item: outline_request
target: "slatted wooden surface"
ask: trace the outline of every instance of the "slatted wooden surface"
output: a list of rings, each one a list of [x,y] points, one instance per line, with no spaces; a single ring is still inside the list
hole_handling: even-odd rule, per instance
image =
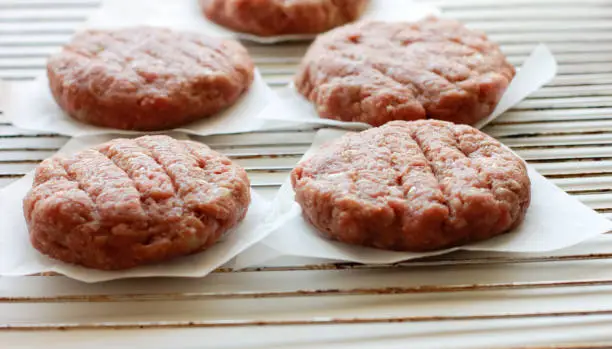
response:
[[[140,280],[98,285],[84,285],[59,277],[0,278],[0,342],[7,348],[42,346],[64,348],[101,347],[244,348],[506,348],[554,344],[569,348],[612,348],[612,328],[612,239],[606,239],[577,250],[558,253],[562,258],[543,256],[502,259],[475,259],[470,255],[458,261],[401,268],[373,269],[368,267],[339,270],[284,270],[215,274],[202,280]],[[440,6],[446,15],[465,21],[471,27],[484,30],[500,43],[512,62],[519,65],[537,43],[546,41],[561,65],[556,79],[485,130],[511,147],[551,180],[589,206],[612,218],[612,0],[421,0]],[[0,0],[0,76],[7,84],[32,79],[43,71],[47,54],[69,39],[75,29],[99,4],[99,0]],[[270,198],[313,139],[311,130],[210,137],[201,140],[231,156],[247,168],[255,189]],[[68,140],[64,137],[17,129],[0,119],[0,188],[33,169],[39,161],[51,155]],[[270,46],[247,44],[267,82],[276,89],[287,84],[307,46],[295,43]],[[353,289],[380,288],[393,285],[398,295],[377,295],[374,289],[360,294]],[[381,319],[377,324],[350,323],[352,318]],[[317,293],[328,289],[327,296],[305,297],[304,289]],[[336,289],[354,290],[343,296],[330,296]],[[276,298],[253,298],[282,291]],[[417,291],[424,285],[435,286],[427,291]],[[75,326],[79,331],[60,331]],[[14,327],[36,331],[24,333]]]

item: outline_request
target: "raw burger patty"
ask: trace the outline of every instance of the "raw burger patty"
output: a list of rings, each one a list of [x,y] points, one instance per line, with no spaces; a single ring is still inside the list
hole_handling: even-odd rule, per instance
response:
[[[211,150],[205,145],[189,141],[178,141],[166,136],[145,136],[134,140],[117,139],[68,157],[59,155],[46,160],[36,169],[33,187],[24,200],[24,212],[33,246],[42,253],[59,260],[92,268],[108,270],[123,269],[166,260],[203,251],[215,243],[225,232],[234,227],[245,217],[250,201],[249,181],[245,171],[225,157]]]
[[[413,23],[362,22],[342,27],[320,36],[311,46],[295,79],[296,89],[314,103],[321,117],[344,121],[357,121],[379,126],[393,120],[414,120],[430,118],[466,124],[473,124],[491,114],[515,74],[514,68],[506,59],[497,45],[489,41],[483,33],[469,30],[457,21],[443,19],[429,18]]]
[[[509,150],[492,138],[470,126],[432,120],[412,121],[395,121],[381,127],[354,134],[349,134],[338,140],[325,146],[317,153],[294,169],[291,176],[297,202],[302,206],[304,217],[326,237],[346,243],[383,249],[415,252],[436,250],[487,239],[511,230],[523,220],[530,201],[530,182],[524,163]]]
[[[51,56],[47,66],[50,88],[57,103],[72,117],[86,123],[113,128],[145,131],[168,129],[210,116],[234,103],[248,88],[253,80],[254,66],[245,48],[235,41],[208,37],[200,34],[150,27],[136,27],[110,31],[91,30],[80,33],[58,53]]]
[[[356,20],[362,13],[370,0],[200,0],[204,15],[212,21],[218,24],[240,32],[249,33],[261,36],[270,36],[288,34],[318,34],[333,28]]]

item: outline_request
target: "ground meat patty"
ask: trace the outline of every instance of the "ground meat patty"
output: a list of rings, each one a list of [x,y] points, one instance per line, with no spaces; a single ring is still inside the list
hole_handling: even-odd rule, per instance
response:
[[[204,15],[213,22],[240,32],[249,33],[261,36],[271,36],[289,34],[318,34],[333,28],[356,20],[363,12],[370,0],[237,0],[200,0]]]
[[[515,73],[513,66],[509,64],[497,45],[489,41],[483,33],[469,30],[455,20],[429,18],[413,23],[362,22],[341,27],[319,37],[310,48],[295,79],[298,91],[314,103],[321,117],[344,121],[356,121],[378,126],[393,120],[414,120],[430,118],[468,124],[473,124],[491,114]]]
[[[234,227],[245,217],[250,201],[250,187],[246,172],[227,158],[196,142],[175,140],[166,136],[145,136],[134,140],[118,139],[67,157],[59,155],[46,160],[36,170],[33,187],[24,200],[24,212],[33,246],[41,252],[55,259],[92,268],[108,270],[124,269],[165,260],[202,251],[214,244],[225,232]]]
[[[235,41],[208,37],[200,34],[150,27],[136,27],[116,30],[89,30],[79,34],[58,53],[50,57],[47,67],[51,90],[58,104],[72,117],[86,123],[113,128],[145,131],[168,129],[210,116],[234,103],[250,87],[254,74],[254,66],[245,48]]]
[[[524,163],[510,151],[492,138],[470,126],[431,120],[409,122],[395,121],[381,127],[346,136],[328,145],[293,170],[291,177],[297,201],[302,207],[304,216],[326,237],[347,243],[384,249],[416,252],[436,250],[482,240],[507,232],[522,221],[530,201],[530,182]]]

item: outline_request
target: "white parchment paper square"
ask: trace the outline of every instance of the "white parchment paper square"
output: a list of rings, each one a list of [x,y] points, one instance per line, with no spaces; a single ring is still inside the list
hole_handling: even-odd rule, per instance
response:
[[[291,256],[370,264],[389,264],[419,258],[444,254],[459,250],[501,252],[516,252],[529,253],[553,251],[569,247],[590,239],[612,230],[612,222],[583,204],[569,195],[529,167],[529,176],[531,180],[531,203],[523,223],[511,232],[488,240],[455,248],[426,253],[397,252],[350,245],[325,239],[318,234],[315,228],[303,218],[301,208],[294,200],[294,192],[291,185],[288,181],[283,185],[273,202],[269,214],[263,227],[273,231],[261,243],[237,257],[236,267],[240,268],[264,264],[268,261],[287,256]],[[312,146],[304,156],[303,160],[314,154],[321,145],[331,140],[339,138],[348,131],[325,129],[318,131]]]
[[[77,280],[88,282],[96,282],[127,278],[152,277],[202,277],[230,261],[241,252],[263,239],[270,230],[257,229],[268,213],[269,203],[252,190],[252,201],[246,216],[239,226],[225,236],[215,245],[203,252],[189,256],[175,259],[169,262],[139,267],[123,271],[101,271],[67,264],[46,257],[33,248],[30,243],[27,228],[22,209],[22,200],[32,185],[33,173],[30,173],[23,178],[0,190],[0,276],[21,276],[44,272],[56,272]],[[97,135],[71,139],[59,152],[68,154],[116,138],[112,135]],[[188,139],[186,135],[169,133],[176,139]]]
[[[100,14],[92,17],[91,22],[100,27],[106,26],[109,14],[113,16],[113,21],[121,22],[126,26],[143,24],[157,26],[170,26],[185,29],[193,29],[213,35],[223,37],[229,37],[256,42],[262,44],[272,44],[290,41],[301,41],[313,39],[317,35],[285,35],[265,37],[237,32],[218,25],[210,21],[204,16],[197,0],[104,0]],[[419,19],[428,15],[439,15],[440,11],[435,7],[430,5],[417,3],[411,0],[372,0],[360,18],[362,20],[410,21]],[[175,18],[181,18],[180,24],[173,20]]]
[[[482,128],[549,82],[557,75],[557,64],[553,55],[545,45],[539,44],[532,52],[520,68],[492,114],[475,125],[476,128]],[[356,130],[362,130],[372,127],[368,124],[357,122],[346,122],[327,119],[320,117],[311,102],[298,92],[293,84],[278,92],[278,98],[268,105],[258,116],[263,119],[297,123],[298,124],[310,124],[316,126],[330,126]]]

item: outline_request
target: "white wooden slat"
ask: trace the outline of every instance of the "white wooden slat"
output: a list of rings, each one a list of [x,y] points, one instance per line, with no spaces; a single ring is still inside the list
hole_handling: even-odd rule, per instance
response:
[[[566,121],[587,120],[608,119],[612,119],[612,108],[593,108],[575,109],[536,110],[508,111],[496,119],[495,123],[516,123],[542,121]]]
[[[580,74],[560,75],[556,76],[554,80],[547,86],[566,86],[587,85],[604,84],[608,84],[612,83],[612,74],[608,73],[597,73],[595,74],[592,73],[588,74]]]
[[[245,134],[229,135],[202,137],[198,139],[208,145],[215,148],[223,147],[226,148],[234,146],[240,146],[257,145],[270,144],[297,145],[311,144],[314,138],[314,131],[305,132],[271,132],[252,134]]]
[[[270,57],[259,55],[257,56],[252,56],[253,61],[261,67],[266,66],[272,66],[277,64],[290,65],[294,66],[298,65],[301,61],[303,57]]]
[[[34,70],[38,71],[43,70],[46,66],[47,57],[25,58],[16,57],[12,58],[4,58],[0,57],[0,70],[6,71],[7,70],[17,69],[24,70]]]
[[[568,108],[577,108],[600,107],[608,107],[612,106],[612,97],[605,96],[603,97],[587,97],[565,98],[551,98],[531,99],[525,100],[514,107],[514,109],[545,109]]]
[[[2,47],[0,50],[0,58],[25,58],[29,57],[40,58],[45,58],[50,54],[57,51],[60,48],[56,47],[36,46],[26,47],[28,48],[18,47]]]
[[[609,261],[604,261],[598,265],[593,263],[570,265],[559,263],[549,264],[548,269],[558,273],[542,275],[532,267],[538,264],[527,265],[509,264],[504,272],[487,263],[455,268],[444,267],[436,268],[423,267],[393,268],[378,270],[359,269],[339,270],[329,273],[329,278],[320,278],[318,270],[232,273],[214,273],[206,278],[157,278],[129,279],[111,282],[90,284],[75,281],[60,276],[56,277],[0,278],[0,297],[89,296],[105,293],[111,296],[125,295],[188,294],[215,292],[258,291],[280,291],[296,289],[336,288],[343,289],[357,286],[363,280],[366,284],[384,287],[391,285],[410,287],[422,285],[426,283],[432,286],[450,286],[459,283],[467,285],[477,283],[497,284],[510,282],[573,281],[583,280],[585,267],[592,272],[588,277],[605,279],[610,274]],[[596,241],[588,242],[574,248],[570,251],[562,251],[528,254],[533,257],[558,256],[585,253],[605,253],[610,251],[612,242],[610,236],[603,236]],[[537,290],[508,290],[495,292],[489,296],[507,298],[508,303],[519,300],[507,296],[511,293],[528,298],[539,295]],[[76,315],[71,311],[64,314],[54,314],[54,310],[40,314],[46,318],[33,321],[56,322],[63,316],[65,320]],[[454,293],[459,297],[489,298],[481,295],[487,291],[476,292]],[[583,291],[600,293],[602,287],[585,288]],[[36,314],[18,314],[24,319],[33,319]],[[430,293],[417,298],[441,299]],[[403,303],[394,301],[390,298],[388,306],[398,306]],[[564,296],[563,292],[544,290],[544,292]],[[101,305],[112,305],[111,299],[102,300]],[[354,297],[349,306],[365,298]],[[601,293],[610,296],[609,285]],[[504,254],[479,254],[477,256],[498,256]],[[296,283],[286,283],[287,279],[294,279]],[[68,306],[70,303],[59,303],[58,306]],[[120,307],[109,312],[123,311]],[[87,308],[87,304],[76,304]],[[273,301],[283,301],[282,297]],[[8,314],[0,314],[4,319]],[[131,302],[119,303],[129,305]],[[164,312],[170,309],[159,309]],[[2,307],[7,308],[5,302]],[[145,314],[133,314],[139,316]]]
[[[6,176],[23,175],[34,169],[38,165],[35,163],[5,163],[0,166],[0,176]]]
[[[232,153],[250,153],[254,152],[253,148],[270,147],[279,148],[285,146],[291,146],[283,149],[295,149],[300,150],[311,143],[314,137],[314,132],[285,132],[281,133],[261,133],[195,138],[213,148]],[[535,136],[517,137],[498,136],[498,139],[508,146],[521,148],[528,147],[592,145],[612,144],[612,133],[592,134],[569,134],[548,136],[542,135]],[[28,148],[34,145],[34,149],[52,150],[58,148],[65,142],[65,138],[42,138],[38,141],[39,137],[30,139],[26,138],[0,138],[0,149],[17,149]],[[490,134],[495,135],[510,132],[508,128],[515,132],[521,132],[511,126],[499,125],[486,130]],[[574,131],[579,128],[584,130],[585,125],[570,127],[570,131]],[[256,161],[275,161],[266,157],[265,160],[254,159]],[[515,125],[518,127],[531,128],[527,125]]]
[[[590,52],[586,53],[555,53],[555,58],[559,64],[572,63],[588,63],[593,62],[610,63],[612,60],[612,52]],[[518,57],[514,56],[510,56],[510,61],[514,60],[516,62],[522,62],[528,56],[522,56]]]
[[[242,43],[249,51],[250,54],[254,57],[260,56],[269,57],[303,57],[308,48],[308,44],[300,43],[284,43],[277,45],[265,45],[257,44],[250,42],[246,41]]]
[[[57,46],[62,45],[68,42],[73,35],[48,34],[50,35],[28,35],[24,36],[18,35],[4,35],[0,36],[0,46],[26,47],[31,46]]]
[[[598,73],[606,73],[612,71],[612,63],[607,62],[605,63],[593,63],[571,64],[563,64],[558,66],[558,74],[562,75],[565,74],[575,74]]]
[[[278,187],[282,185],[289,177],[289,171],[262,172],[256,171],[250,171],[248,174],[252,186],[256,187],[263,186],[269,186]]]
[[[468,285],[475,282],[494,284],[510,282],[566,281],[583,280],[585,268],[592,272],[591,277],[604,279],[609,273],[609,262],[603,261],[599,268],[591,263],[581,263],[577,265],[551,264],[547,267],[556,274],[540,275],[534,268],[535,264],[524,266],[509,263],[507,272],[499,273],[498,268],[485,265],[465,266],[461,268],[410,268],[401,268],[378,270],[353,269],[331,272],[328,278],[320,278],[317,270],[297,271],[284,271],[260,273],[215,273],[206,278],[184,279],[153,279],[127,280],[98,284],[89,284],[77,282],[60,276],[51,278],[40,277],[7,279],[0,279],[1,296],[5,297],[90,296],[104,293],[111,296],[126,295],[148,295],[165,294],[250,291],[279,291],[291,289],[292,286],[299,289],[332,288],[348,288],[357,286],[360,280],[365,281],[370,285],[400,285],[405,287],[418,286],[426,283],[432,286],[454,285],[458,282]],[[610,238],[604,235],[595,242],[586,243],[569,251],[559,251],[542,254],[529,254],[535,257],[541,257],[551,255],[563,256],[573,253],[607,253],[610,249]],[[492,299],[507,298],[507,302],[518,301],[521,296],[525,298],[537,297],[543,293],[531,290],[510,290],[494,292],[489,295]],[[73,311],[62,314],[56,314],[57,318],[53,318],[55,308],[42,314],[44,318],[33,321],[55,322],[68,319],[76,315]],[[475,292],[455,293],[457,297],[490,298],[482,295],[490,292]],[[609,287],[583,288],[586,293],[601,293],[609,296]],[[412,302],[398,302],[390,298],[387,306],[412,305]],[[441,301],[437,296],[430,294],[417,296],[416,302],[420,298]],[[550,296],[556,294],[563,297],[568,296],[554,290],[542,290]],[[354,303],[367,298],[353,297],[347,306],[354,307]],[[35,314],[18,314],[24,321],[33,318]],[[119,307],[105,314],[123,310]],[[114,302],[101,302],[111,307]],[[368,307],[371,302],[363,302],[363,306]],[[148,311],[134,316],[146,316]],[[501,254],[487,254],[484,256],[498,256]],[[396,299],[403,299],[406,295],[399,295]],[[59,305],[70,307],[70,303],[60,304]],[[130,301],[118,304],[124,304],[130,306]],[[248,281],[243,285],[240,279]],[[295,283],[285,282],[295,279]],[[276,299],[280,302],[287,301],[282,299]],[[79,304],[86,308],[88,304]],[[516,297],[508,297],[511,293]],[[160,312],[168,312],[166,308]],[[296,306],[301,303],[298,299]],[[435,311],[440,309],[429,309]]]
[[[502,137],[498,139],[509,147],[523,147],[546,146],[578,145],[595,145],[612,144],[612,133],[606,133],[602,134],[591,134],[548,136],[506,138]]]
[[[291,77],[284,78],[280,78],[272,76],[272,77],[268,76],[264,76],[264,80],[270,87],[274,89],[277,88],[285,87],[292,81]]]
[[[22,150],[26,151],[33,150],[56,150],[63,146],[68,141],[68,137],[53,136],[55,137],[0,137],[0,150]]]
[[[144,346],[148,348],[188,348],[188,344],[177,344],[179,338],[181,343],[205,343],[216,349],[255,348],[306,348],[313,347],[314,337],[318,346],[324,345],[326,349],[339,349],[359,347],[360,349],[403,348],[406,342],[419,349],[438,349],[442,347],[458,349],[480,349],[502,348],[499,341],[524,349],[536,349],[538,344],[552,342],[557,343],[556,349],[579,349],[584,348],[607,349],[606,346],[598,346],[605,342],[609,327],[609,318],[602,316],[600,321],[594,322],[587,319],[574,319],[560,318],[501,322],[489,321],[476,321],[472,322],[450,321],[433,329],[431,324],[414,323],[407,326],[403,324],[388,324],[383,326],[361,325],[338,325],[331,328],[325,326],[297,327],[290,330],[263,327],[244,329],[163,329],[147,332],[144,336],[141,330],[129,330],[110,332],[102,332],[94,330],[49,332],[44,335],[34,335],[26,333],[6,333],[0,337],[4,343],[23,345],[23,349],[40,347],[53,348],[69,349],[81,349],[85,341],[91,348],[136,348]],[[577,332],[581,334],[580,342],[585,344],[581,347],[574,346]],[[535,344],[527,348],[526,344]],[[583,337],[595,338],[588,340]],[[500,338],[502,334],[508,337]]]
[[[42,69],[6,69],[4,70],[0,70],[0,79],[8,79],[6,80],[14,79],[18,80],[23,79],[34,79],[45,71]]]
[[[0,80],[4,81],[13,82],[27,82],[35,80],[36,77],[34,76],[3,76],[5,77],[0,76]]]
[[[73,22],[39,22],[16,22],[0,23],[0,35],[19,35],[23,36],[40,35],[55,35],[60,34],[65,35],[69,35],[75,32],[75,26]]]
[[[593,43],[571,42],[566,43],[549,43],[545,44],[556,54],[561,53],[577,53],[600,52],[610,52],[612,49],[612,43]],[[537,43],[519,43],[517,44],[510,44],[502,45],[501,50],[507,55],[526,55],[533,51]]]
[[[537,171],[543,175],[570,175],[595,174],[612,173],[612,160],[599,160],[595,161],[571,161],[553,162],[531,163],[530,165],[534,167]]]
[[[501,44],[515,43],[522,44],[530,42],[544,42],[548,43],[557,42],[565,43],[570,42],[584,43],[607,42],[612,41],[612,32],[608,31],[592,32],[586,33],[582,31],[570,32],[563,33],[546,31],[526,32],[515,33],[507,31],[503,33],[492,33],[488,35],[490,39]]]
[[[593,209],[608,209],[612,208],[612,194],[581,194],[573,196],[583,203]]]
[[[4,8],[12,8],[19,7],[32,8],[52,6],[69,6],[73,8],[85,6],[86,7],[92,7],[99,6],[103,0],[0,0],[0,5]]]
[[[612,176],[600,176],[598,177],[588,177],[566,178],[555,178],[551,180],[554,184],[558,186],[562,189],[569,192],[582,191],[591,191],[612,190]]]
[[[25,130],[17,128],[12,126],[4,125],[0,125],[0,137],[5,136],[15,137],[18,136],[32,136],[41,135],[41,132],[32,130]]]
[[[598,147],[592,146],[590,147],[581,147],[559,148],[529,149],[515,149],[516,153],[526,160],[536,160],[540,161],[545,160],[572,159],[604,158],[608,158],[612,157],[612,146],[606,147]]]
[[[302,155],[308,149],[309,145],[276,145],[278,146],[247,147],[236,149],[217,149],[219,152],[231,157],[242,158],[250,158],[264,156],[287,156]]]
[[[85,323],[100,322],[116,323],[123,319],[152,322],[175,321],[180,318],[189,321],[212,321],[221,313],[225,314],[224,318],[240,320],[259,319],[266,320],[283,319],[307,319],[311,317],[342,318],[370,317],[377,312],[398,318],[407,310],[414,316],[447,316],[451,314],[476,314],[488,308],[488,313],[505,313],[512,307],[512,312],[525,312],[535,299],[541,298],[539,308],[543,311],[580,309],[580,301],[571,304],[567,302],[577,290],[560,295],[552,289],[538,292],[512,292],[513,296],[505,299],[495,292],[475,292],[475,294],[455,293],[426,297],[422,295],[396,295],[385,301],[384,297],[373,295],[348,298],[334,297],[327,297],[316,300],[292,299],[207,300],[201,301],[167,302],[155,302],[156,311],[151,311],[149,302],[138,302],[83,304],[52,304],[38,312],[24,311],[30,307],[23,305],[13,305],[12,323],[20,324],[35,323],[50,324],[73,323],[79,320]],[[369,273],[338,273],[337,280],[328,279],[326,283],[319,282],[307,273],[293,273],[293,275],[284,275],[284,290],[289,284],[301,289],[332,287],[341,288],[350,287],[365,279],[378,285],[383,285],[392,283],[407,285],[397,279],[403,278],[409,280],[415,276],[409,273],[380,273],[379,277],[375,277]],[[599,309],[596,304],[608,308],[611,301],[610,290],[599,288],[596,293],[592,290],[584,290],[585,300],[582,304],[582,309],[589,310]],[[266,282],[259,282],[243,274],[240,280],[261,285],[259,289],[276,289],[280,283],[276,278],[261,276]],[[215,278],[210,275],[209,279],[220,283],[242,284],[231,278]],[[432,307],[437,304],[454,304],[452,308]],[[476,274],[473,270],[466,272],[457,271],[458,275]],[[480,270],[481,274],[491,274],[492,270]],[[295,311],[290,314],[284,313],[293,306]],[[210,286],[199,290],[220,289]],[[448,273],[434,273],[439,278]],[[459,302],[460,297],[465,297],[467,301]],[[189,284],[181,281],[188,288]]]
[[[612,28],[612,24],[608,21],[604,19],[587,19],[583,20],[569,21],[558,20],[560,21],[525,20],[514,22],[509,22],[505,21],[495,22],[483,21],[485,22],[471,21],[465,24],[467,27],[484,31],[487,33],[502,33],[533,32],[542,30],[559,32],[570,31],[605,31]]]
[[[212,320],[222,314],[224,319],[295,319],[320,316],[333,317],[361,317],[379,313],[397,316],[407,311],[413,315],[475,314],[487,309],[486,313],[504,313],[501,308],[509,307],[516,312],[523,311],[539,298],[541,310],[564,309],[596,309],[604,303],[611,302],[610,288],[597,288],[575,289],[562,293],[551,289],[514,291],[448,292],[441,294],[380,296],[375,294],[356,297],[333,297],[278,299],[250,299],[185,301],[181,302],[163,301],[155,302],[83,303],[50,304],[32,309],[32,305],[23,304],[5,305],[0,315],[0,321],[18,323],[68,323],[79,321],[83,323],[100,322],[117,322],[122,319],[135,321]],[[321,277],[318,271],[249,273],[219,273],[211,275],[203,280],[176,279],[127,281],[83,286],[62,278],[20,278],[11,285],[11,280],[4,280],[3,289],[14,289],[3,294],[9,297],[13,295],[34,296],[46,295],[139,294],[157,294],[252,291],[278,291],[294,289],[344,289],[366,284],[382,287],[389,285],[413,287],[423,284],[434,286],[453,285],[462,279],[461,284],[486,283],[559,281],[554,277],[560,277],[564,280],[581,280],[585,278],[584,272],[588,269],[590,278],[609,278],[609,263],[603,262],[604,266],[599,268],[588,264],[567,266],[562,263],[546,268],[551,272],[538,276],[541,271],[518,266],[510,266],[502,273],[494,267],[439,268],[429,271],[422,268],[405,268],[391,271],[379,270],[373,272],[357,270],[328,272],[329,277]],[[582,294],[585,301],[568,304],[576,292]],[[437,304],[455,306],[438,308]],[[610,248],[605,239],[601,244]],[[595,251],[602,251],[601,247],[595,246]]]
[[[302,156],[300,155],[293,156],[288,156],[272,158],[257,158],[235,159],[234,161],[242,166],[248,170],[257,170],[255,169],[266,170],[264,169],[282,171],[280,170],[290,171],[298,163]]]
[[[514,124],[496,123],[485,128],[486,132],[496,137],[500,137],[516,135],[545,134],[574,133],[578,133],[612,131],[612,120],[591,120],[587,121],[574,121],[552,122],[548,123],[544,122],[524,124]],[[24,136],[30,136],[41,135],[41,132],[30,130],[19,129],[12,126],[0,125],[0,137],[5,136],[13,137]],[[508,121],[502,117],[498,121]],[[0,150],[2,147],[2,142],[0,142]]]
[[[612,95],[612,84],[603,84],[601,85],[573,86],[547,86],[531,94],[530,97],[545,98],[571,97],[588,96],[607,96]]]
[[[455,8],[464,9],[468,9],[476,7],[494,9],[498,7],[548,7],[552,5],[562,8],[568,5],[574,7],[578,4],[585,5],[583,6],[594,5],[607,5],[609,4],[608,0],[581,0],[578,2],[575,0],[512,0],[499,1],[483,0],[463,0],[459,1],[453,0],[417,0],[420,2],[427,3],[432,5],[441,7],[447,10],[451,10]]]
[[[531,42],[535,43],[544,42],[550,43],[555,42],[574,42],[586,44],[603,42],[612,44],[612,34],[605,32],[594,32],[587,35],[581,32],[575,33],[564,33],[564,35],[559,35],[559,33],[551,33],[542,32],[538,33],[494,34],[488,35],[492,40],[502,45],[509,44],[523,44]],[[55,45],[58,43],[63,43],[69,41],[71,34],[65,35],[49,33],[45,35],[26,35],[22,36],[12,35],[3,35],[0,39],[0,45],[12,45],[19,44],[19,46],[36,45],[46,44],[47,45]],[[306,48],[302,45],[298,47],[288,47],[284,49],[290,51],[293,55],[302,56]]]
[[[595,121],[555,122],[541,122],[525,124],[504,124],[488,126],[484,129],[485,132],[495,137],[499,137],[515,135],[557,134],[577,133],[575,134],[591,132],[608,132],[612,131],[612,120],[593,120]]]
[[[501,11],[497,9],[467,9],[463,8],[459,9],[447,10],[446,14],[450,17],[463,21],[477,20],[482,21],[514,21],[526,19],[533,19],[535,20],[545,18],[548,20],[556,20],[565,19],[569,20],[582,19],[605,19],[612,18],[612,8],[608,7],[589,7],[574,5],[575,6],[559,7],[556,6],[542,7],[536,10],[531,8],[519,7],[513,7],[505,9]]]
[[[0,151],[0,165],[5,162],[13,162],[20,161],[18,162],[29,161],[41,161],[51,156],[57,152],[54,150],[49,150],[35,151],[29,150],[31,151]]]
[[[27,8],[9,9],[3,9],[0,13],[0,23],[5,22],[33,22],[38,21],[73,22],[76,24],[85,20],[91,14],[92,10],[91,8],[56,8],[34,9],[26,7]]]

